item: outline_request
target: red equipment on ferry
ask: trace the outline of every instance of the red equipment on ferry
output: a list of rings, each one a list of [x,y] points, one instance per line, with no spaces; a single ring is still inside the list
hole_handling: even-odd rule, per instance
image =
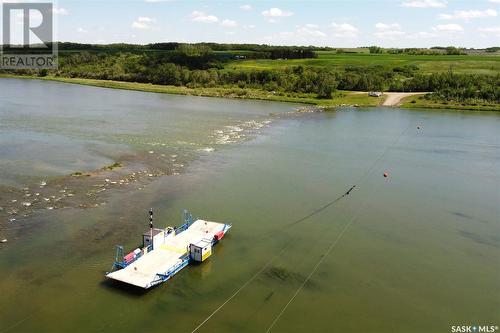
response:
[[[214,240],[218,241],[223,238],[224,234],[224,231],[220,231],[216,233],[214,237]]]

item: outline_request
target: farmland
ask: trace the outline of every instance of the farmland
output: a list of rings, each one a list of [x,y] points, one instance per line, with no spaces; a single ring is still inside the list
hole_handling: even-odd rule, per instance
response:
[[[310,59],[292,59],[288,60],[280,59],[276,60],[264,59],[238,60],[233,61],[225,67],[232,70],[241,69],[263,70],[270,69],[283,69],[292,66],[303,66],[324,67],[342,71],[347,66],[382,66],[387,68],[391,68],[399,66],[415,65],[419,68],[419,72],[428,74],[447,71],[451,69],[457,73],[470,74],[479,74],[494,75],[500,73],[500,56],[494,55],[420,55],[398,54],[371,54],[362,52],[350,53],[341,53],[339,54],[335,51],[317,51],[318,57]]]

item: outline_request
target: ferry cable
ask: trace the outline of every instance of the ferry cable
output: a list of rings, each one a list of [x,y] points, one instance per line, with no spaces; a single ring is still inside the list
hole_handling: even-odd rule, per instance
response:
[[[352,187],[348,189],[345,193],[328,203],[321,207],[315,210],[309,214],[289,224],[289,226],[293,226],[294,225],[302,222],[308,219],[326,209],[342,199],[350,194],[356,187],[356,185],[353,185]]]
[[[263,272],[277,259],[281,257],[286,251],[291,244],[293,244],[293,240],[291,240],[282,248],[280,252],[273,257],[260,269],[253,275],[242,285],[228,298],[207,317],[195,328],[190,332],[192,333],[196,332],[230,301],[235,297],[247,286],[252,282]],[[306,220],[319,213],[350,194],[354,189],[357,185],[354,185],[345,192],[344,194],[309,214],[293,222],[292,225],[302,222]]]
[[[412,125],[412,122],[410,121],[409,125],[400,133],[394,142],[393,142],[379,155],[377,159],[375,159],[371,166],[367,169],[359,179],[357,183],[362,183],[366,177],[378,163],[386,154],[390,149],[398,143],[401,137],[405,135]],[[289,226],[292,226],[308,219],[318,213],[326,209],[332,205],[339,201],[343,198],[349,195],[351,191],[355,189],[357,185],[353,185],[349,190],[339,197],[319,208],[308,215],[289,224]]]
[[[0,333],[3,333],[9,331],[13,329],[27,320],[32,318],[35,314],[33,313],[11,325],[1,330]]]
[[[337,237],[331,244],[325,253],[321,255],[320,259],[315,265],[309,274],[293,295],[281,310],[272,322],[270,326],[267,328],[266,333],[269,333],[285,312],[290,304],[293,302],[296,297],[304,287],[308,283],[310,279],[314,274],[325,259],[333,250],[352,223],[356,220],[359,215],[361,210],[358,210],[357,214],[353,216],[353,218],[346,224]]]
[[[196,332],[218,312],[230,301],[235,297],[247,286],[253,281],[278,258],[285,252],[285,250],[294,242],[290,241],[285,245],[281,251],[270,260],[248,280],[242,285],[227,299],[218,307],[195,328],[190,332],[192,333]],[[364,173],[359,179],[358,184],[365,178],[392,147],[396,145],[403,136],[409,130],[412,125],[411,120],[409,124],[400,134],[392,144],[385,148],[381,154]],[[266,332],[269,332],[285,311],[288,306],[293,302],[293,300],[321,264],[327,255],[325,253],[313,269],[312,273],[307,277],[303,284],[280,312]],[[349,195],[351,191],[355,189],[357,185],[354,185],[341,196],[319,208],[302,218],[292,223],[293,225],[304,221],[321,212],[334,204],[344,197]],[[355,219],[354,216],[344,227],[338,237],[332,244],[327,251],[329,253],[340,240],[349,227]],[[355,216],[356,218],[361,210],[361,205]]]
[[[289,306],[294,300],[311,278],[326,258],[334,249],[349,228],[359,216],[367,201],[366,199],[358,208],[355,214],[345,225],[337,237],[330,245],[326,251],[322,254],[309,274],[278,314],[267,329],[265,333],[269,333],[282,316],[286,311]],[[371,171],[375,166],[399,141],[408,130],[412,124],[411,120],[407,128],[403,131],[391,145],[386,148],[359,180],[361,182]]]

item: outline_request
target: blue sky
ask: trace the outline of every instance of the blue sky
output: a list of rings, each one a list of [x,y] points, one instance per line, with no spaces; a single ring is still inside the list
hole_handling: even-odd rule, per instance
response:
[[[145,43],[171,41],[190,42],[210,41],[214,42],[259,43],[286,45],[324,45],[336,47],[350,47],[372,45],[379,45],[387,47],[428,47],[438,45],[452,45],[477,48],[500,45],[500,0],[453,1],[437,0],[369,0],[277,1],[157,0],[117,0],[93,1],[57,0],[58,39],[64,41],[99,43],[123,42],[132,43]]]

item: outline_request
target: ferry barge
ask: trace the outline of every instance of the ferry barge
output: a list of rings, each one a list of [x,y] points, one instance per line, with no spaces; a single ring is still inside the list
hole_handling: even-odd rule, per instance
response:
[[[164,229],[153,228],[153,213],[150,209],[150,230],[144,233],[142,247],[137,248],[129,253],[124,255],[123,246],[117,245],[115,260],[111,272],[107,273],[105,277],[131,285],[146,289],[167,281],[190,263],[202,262],[212,255],[212,247],[218,243],[231,228],[230,224],[206,221],[198,218],[194,222],[191,214],[184,210],[183,215],[183,224],[178,227],[168,227]]]

